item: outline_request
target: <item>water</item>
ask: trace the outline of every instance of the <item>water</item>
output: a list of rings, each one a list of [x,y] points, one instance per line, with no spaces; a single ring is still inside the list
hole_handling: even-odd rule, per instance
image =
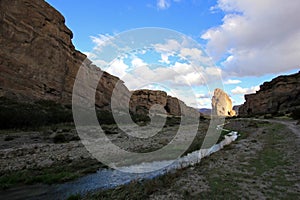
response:
[[[143,163],[126,167],[120,170],[130,172],[128,173],[112,169],[101,169],[95,173],[91,174],[70,182],[48,186],[49,185],[44,185],[22,186],[24,187],[10,189],[0,194],[0,199],[44,199],[65,199],[71,195],[78,194],[85,195],[83,194],[101,189],[107,189],[126,184],[134,180],[139,180],[152,179],[165,173],[196,164],[200,162],[202,158],[206,157],[218,151],[238,138],[238,132],[233,131],[226,135],[224,140],[208,149],[202,149],[189,154],[176,160],[163,161],[159,161],[148,163]],[[160,166],[167,166],[159,170],[147,173],[137,173],[140,172],[160,168]]]

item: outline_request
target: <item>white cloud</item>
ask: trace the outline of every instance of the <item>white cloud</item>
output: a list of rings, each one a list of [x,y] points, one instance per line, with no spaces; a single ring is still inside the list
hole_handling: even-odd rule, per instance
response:
[[[201,98],[197,100],[198,104],[198,109],[199,107],[203,107],[207,108],[211,107],[211,98]]]
[[[157,8],[159,9],[163,9],[161,10],[166,9],[170,7],[170,0],[157,0]]]
[[[168,54],[162,53],[161,56],[161,60],[158,61],[162,63],[170,64],[169,58],[170,54]]]
[[[294,0],[289,1],[275,0],[218,0],[218,4],[212,9],[219,9],[225,13],[223,20],[223,24],[219,26],[210,29],[202,35],[202,38],[208,40],[207,49],[210,54],[214,58],[216,62],[225,59],[221,64],[228,75],[243,76],[258,76],[270,73],[277,73],[293,69],[299,68],[300,64],[299,58],[300,52],[300,28],[299,24],[300,14],[299,10],[300,6],[300,1]]]
[[[225,85],[238,84],[242,82],[240,80],[236,80],[230,79],[224,82]]]
[[[95,50],[96,50],[100,51],[101,49],[109,40],[113,38],[114,37],[108,34],[100,34],[96,37],[97,36],[90,36],[90,39],[91,37],[93,43],[96,45],[94,49]]]
[[[121,59],[117,59],[113,61],[110,66],[107,70],[107,72],[120,78],[120,79],[127,74],[126,70],[130,67],[129,66],[125,64],[123,60]]]
[[[212,96],[210,94],[206,94],[200,93],[201,94],[196,94],[196,97],[199,98],[206,98],[210,99]]]
[[[131,62],[132,66],[135,68],[137,68],[142,67],[147,65],[147,63],[145,63],[142,59],[138,58],[133,58]]]
[[[242,94],[242,95],[247,94],[249,94],[254,93],[260,89],[260,87],[258,86],[254,86],[250,88],[243,88],[239,86],[238,85],[235,89],[231,90],[231,93],[235,95]]]
[[[133,54],[127,54],[120,57],[116,57],[111,63],[110,60],[114,58],[112,54],[107,53],[105,47],[107,44],[115,47],[119,44],[114,44],[113,36],[105,35],[99,35],[99,37],[91,37],[96,46],[92,52],[88,54],[91,60],[109,73],[118,77],[123,80],[128,89],[133,90],[144,88],[158,88],[157,84],[165,89],[165,91],[176,88],[176,97],[184,101],[187,105],[194,106],[204,105],[210,98],[203,96],[199,99],[198,97],[190,97],[187,95],[194,95],[188,91],[193,87],[206,85],[209,80],[215,83],[219,80],[221,81],[221,69],[214,67],[209,60],[210,58],[203,54],[203,51],[188,38],[184,37],[180,38],[179,41],[170,39],[158,44],[152,44],[151,46],[161,58],[158,57],[158,62],[164,63],[164,66],[158,65],[151,59],[147,60],[147,56],[138,56],[141,55],[147,55],[148,51],[142,50]],[[103,55],[105,51],[108,55],[107,63],[100,58],[107,58]],[[181,89],[184,93],[178,93]]]
[[[181,49],[181,44],[176,40],[170,39],[165,42],[167,43],[160,44],[162,43],[154,44],[153,46],[157,52],[172,52],[177,51]]]

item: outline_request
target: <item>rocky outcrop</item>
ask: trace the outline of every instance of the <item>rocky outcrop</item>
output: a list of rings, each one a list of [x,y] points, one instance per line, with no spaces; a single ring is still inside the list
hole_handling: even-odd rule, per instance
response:
[[[75,49],[71,41],[73,34],[65,25],[65,19],[60,13],[43,0],[0,0],[0,96],[21,101],[51,100],[57,102],[65,104],[71,104],[73,86],[79,68],[85,60],[84,68],[90,78],[101,78],[97,87],[96,98],[96,103],[99,108],[104,109],[109,109],[110,99],[114,86],[120,79],[104,72],[99,68],[91,64],[91,61],[86,60],[86,56]],[[126,102],[125,100],[130,94],[126,87],[123,85],[124,94],[124,98],[119,99],[118,102],[121,106]],[[86,90],[93,88],[84,88]]]
[[[245,102],[239,109],[239,115],[242,116],[263,115],[266,114],[283,114],[288,113],[294,110],[295,108],[300,107],[300,70],[298,73],[284,76],[280,76],[272,80],[273,81],[263,83],[260,87],[260,90],[255,93],[256,94],[251,94],[245,95]]]
[[[232,102],[228,95],[221,89],[217,88],[214,90],[214,94],[212,98],[212,112],[214,115],[221,116],[235,116],[236,113],[235,112],[232,108]]]
[[[132,94],[130,101],[130,109],[133,113],[142,114],[148,114],[150,108],[154,105],[160,105],[162,109],[163,108],[164,108],[167,103],[167,96],[166,92],[155,90],[135,90],[137,91],[133,91]],[[158,108],[158,106],[156,110],[157,111],[159,112]],[[163,110],[159,111],[162,112],[163,112]]]
[[[195,109],[188,106],[182,101],[178,99],[175,97],[168,96],[166,92],[162,91],[154,90],[149,90],[143,89],[145,90],[141,90],[133,91],[132,94],[130,101],[130,108],[132,112],[140,114],[148,114],[150,109],[151,110],[154,106],[156,108],[156,112],[163,114],[167,114],[175,116],[184,116],[199,117],[200,113]]]

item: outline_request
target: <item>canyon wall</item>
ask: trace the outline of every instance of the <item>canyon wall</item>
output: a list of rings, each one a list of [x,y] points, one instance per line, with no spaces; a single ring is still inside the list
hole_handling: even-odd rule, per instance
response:
[[[288,113],[295,109],[295,108],[300,107],[300,70],[298,73],[290,75],[280,76],[271,80],[273,81],[263,83],[260,87],[260,90],[255,93],[256,94],[251,94],[245,95],[245,102],[239,109],[239,116],[248,116],[270,114],[283,114]]]
[[[110,99],[114,86],[119,80],[118,78],[102,71],[101,69],[91,64],[84,54],[76,50],[71,41],[73,34],[66,26],[64,17],[46,2],[42,0],[0,0],[0,42],[0,96],[24,102],[31,102],[39,100],[51,100],[60,103],[67,104],[71,104],[73,86],[79,67],[83,65],[85,71],[89,74],[89,78],[97,78],[101,77],[97,87],[96,98],[96,106],[102,109],[109,109]],[[124,98],[119,99],[120,106],[125,103],[126,95],[128,97],[130,93],[124,85],[122,88]],[[93,89],[86,86],[85,90]]]
[[[98,109],[103,110],[109,110],[111,103],[111,97],[117,83],[118,98],[114,98],[115,104],[121,109],[128,103],[131,93],[119,78],[103,71],[88,60],[85,55],[76,50],[71,40],[73,36],[71,30],[66,27],[64,17],[44,0],[0,0],[0,97],[4,97],[10,99],[22,102],[33,102],[43,100],[48,100],[63,104],[71,104],[73,88],[77,73],[80,67],[82,67],[84,78],[79,84],[82,98],[92,90],[96,90],[95,99],[95,103]],[[199,113],[187,106],[181,101],[176,98],[167,96],[165,92],[159,91],[136,91],[131,98],[130,103],[130,107],[133,112],[138,112],[143,108],[149,109],[151,105],[156,103],[163,106],[169,114],[176,115],[181,115],[180,105],[187,111],[195,115]],[[94,86],[88,84],[87,80],[93,80],[99,83]]]

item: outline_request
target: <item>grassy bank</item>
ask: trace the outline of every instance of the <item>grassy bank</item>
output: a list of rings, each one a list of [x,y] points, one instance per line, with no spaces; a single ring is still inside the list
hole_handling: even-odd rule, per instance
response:
[[[32,184],[39,183],[50,184],[59,183],[72,180],[87,174],[96,172],[100,168],[107,167],[93,159],[87,159],[80,162],[78,161],[74,163],[63,163],[59,165],[49,168],[37,169],[33,170],[23,170],[15,172],[3,174],[0,178],[0,189],[6,189],[15,186],[27,184]]]

